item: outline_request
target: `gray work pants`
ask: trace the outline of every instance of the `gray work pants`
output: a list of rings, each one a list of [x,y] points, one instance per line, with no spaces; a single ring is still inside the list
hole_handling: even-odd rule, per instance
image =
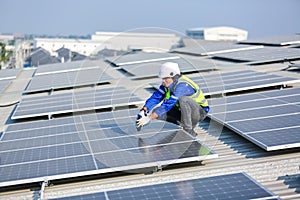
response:
[[[158,119],[166,121],[179,124],[186,130],[192,130],[198,123],[200,121],[204,120],[207,115],[207,113],[203,110],[201,106],[199,106],[197,102],[196,102],[192,99],[186,96],[183,96],[179,98],[180,110],[175,106],[161,118]]]
[[[181,111],[181,123],[184,129],[187,130],[192,130],[198,123],[200,121],[204,120],[207,115],[207,114],[203,109],[201,106],[199,106],[197,102],[190,98],[185,96],[183,96],[179,98],[179,102]]]

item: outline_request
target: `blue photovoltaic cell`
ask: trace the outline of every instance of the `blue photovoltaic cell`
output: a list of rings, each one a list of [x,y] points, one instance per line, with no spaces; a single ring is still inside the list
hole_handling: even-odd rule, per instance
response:
[[[223,101],[211,100],[211,111],[209,115],[211,118],[221,123],[268,151],[291,148],[300,147],[300,138],[298,132],[300,121],[300,88],[293,88],[291,89],[277,90],[273,91],[227,97]],[[213,102],[217,102],[215,108]]]
[[[126,170],[145,168],[184,162],[197,161],[218,157],[215,153],[211,151],[203,145],[198,140],[182,130],[177,125],[159,121],[152,122],[147,126],[143,127],[143,131],[137,132],[135,127],[136,113],[139,113],[138,109],[131,109],[111,112],[107,112],[84,115],[79,115],[72,117],[16,124],[10,125],[4,132],[0,141],[0,187],[40,181],[46,176],[48,180],[58,179]]]
[[[86,91],[82,91],[60,94],[45,96],[41,97],[25,98],[21,101],[12,115],[12,119],[16,119],[32,117],[41,116],[47,116],[56,114],[67,113],[104,108],[110,108],[120,106],[126,106],[138,104],[143,103],[143,100],[138,97],[133,93],[123,87],[114,87],[116,88],[94,89]]]
[[[47,91],[55,89],[59,89],[77,87],[81,86],[94,85],[102,83],[107,83],[111,81],[112,79],[109,75],[100,68],[90,68],[92,69],[88,69],[76,71],[72,71],[60,73],[48,74],[38,76],[34,76],[29,83],[24,93],[29,93]]]
[[[83,200],[94,199],[118,200],[123,199],[127,200],[154,199],[168,200],[172,199],[176,200],[187,199],[213,200],[220,199],[243,200],[254,199],[280,199],[275,195],[269,191],[245,173],[232,174],[219,176],[174,182],[151,185],[110,191],[68,197],[58,198],[63,200],[72,199],[76,200],[79,199]]]

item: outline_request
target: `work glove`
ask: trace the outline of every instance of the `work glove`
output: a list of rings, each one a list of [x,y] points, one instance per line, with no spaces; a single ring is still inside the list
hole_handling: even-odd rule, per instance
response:
[[[146,112],[143,110],[138,114],[136,123],[137,127],[142,127],[149,123],[150,121],[150,119]]]

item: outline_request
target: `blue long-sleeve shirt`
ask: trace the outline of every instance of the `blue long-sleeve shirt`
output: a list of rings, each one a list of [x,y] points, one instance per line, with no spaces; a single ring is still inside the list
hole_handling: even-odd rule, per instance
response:
[[[161,105],[155,110],[155,112],[161,119],[163,116],[163,114],[171,110],[174,105],[175,107],[175,105],[181,96],[189,96],[195,93],[196,92],[189,84],[185,83],[179,83],[176,87],[175,91],[173,91],[174,86],[178,83],[176,79],[169,87],[171,92],[171,97],[168,99],[164,101],[166,88],[164,85],[160,85],[159,89],[153,93],[151,97],[147,100],[144,106],[150,111],[151,110],[162,101],[163,101]]]

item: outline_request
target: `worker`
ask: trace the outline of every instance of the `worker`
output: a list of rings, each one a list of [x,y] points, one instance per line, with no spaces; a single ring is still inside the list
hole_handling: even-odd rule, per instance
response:
[[[147,124],[152,120],[157,119],[167,121],[176,124],[181,125],[183,129],[192,135],[197,137],[197,134],[194,130],[199,121],[204,120],[208,113],[210,108],[204,94],[198,85],[193,81],[186,76],[181,74],[178,64],[173,62],[167,62],[162,64],[159,72],[159,77],[162,78],[162,83],[159,87],[159,89],[154,92],[149,99],[147,99],[139,114],[136,122],[137,128],[141,128]],[[153,110],[150,114],[150,112],[153,108]]]

